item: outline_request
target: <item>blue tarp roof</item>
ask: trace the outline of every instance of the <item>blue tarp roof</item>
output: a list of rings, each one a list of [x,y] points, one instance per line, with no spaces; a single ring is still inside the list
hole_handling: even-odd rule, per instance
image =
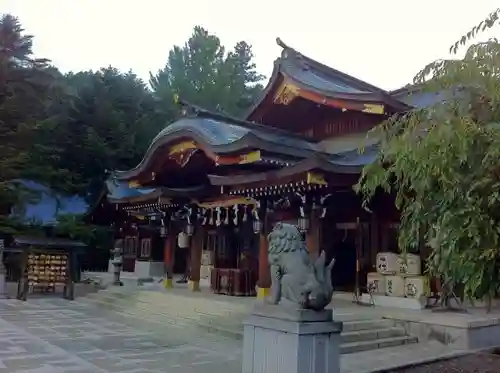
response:
[[[129,186],[128,182],[119,181],[113,178],[111,178],[105,181],[107,191],[107,198],[111,200],[118,200],[126,198],[131,198],[144,196],[154,192],[158,189],[154,188],[133,188]]]
[[[14,210],[12,215],[17,217],[26,222],[30,222],[35,221],[44,225],[54,225],[57,221],[57,215],[72,214],[83,214],[88,210],[89,206],[84,199],[78,196],[65,196],[55,193],[48,187],[33,181],[25,180],[19,181],[27,188],[39,193],[39,199],[34,203],[27,203],[22,209]]]

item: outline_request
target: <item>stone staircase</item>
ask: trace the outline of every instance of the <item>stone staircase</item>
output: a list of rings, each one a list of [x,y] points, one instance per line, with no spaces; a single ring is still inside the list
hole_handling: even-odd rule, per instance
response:
[[[183,295],[178,292],[165,292],[142,290],[127,290],[121,288],[117,290],[103,290],[78,299],[79,302],[90,304],[109,311],[155,323],[165,324],[166,323],[184,327],[195,328],[224,337],[236,340],[243,340],[243,322],[246,318],[250,309],[250,298],[231,298],[231,302],[227,301],[220,301],[221,297],[214,299],[203,296],[197,296]],[[341,353],[350,353],[409,344],[417,342],[417,338],[407,335],[403,328],[395,326],[393,321],[380,318],[375,318],[371,315],[350,312],[344,313],[340,310],[335,309],[335,318],[343,322],[343,331],[341,335]]]

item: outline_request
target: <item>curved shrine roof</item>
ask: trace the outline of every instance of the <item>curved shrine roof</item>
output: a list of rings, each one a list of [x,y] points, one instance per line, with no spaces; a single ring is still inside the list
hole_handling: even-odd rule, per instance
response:
[[[156,142],[171,135],[181,132],[190,132],[201,137],[205,142],[214,147],[220,147],[219,151],[224,152],[224,146],[229,145],[242,140],[249,136],[252,136],[260,140],[270,143],[306,150],[317,150],[314,144],[305,140],[294,137],[292,133],[285,134],[273,131],[272,128],[260,126],[250,123],[245,123],[245,125],[230,123],[217,118],[199,117],[187,117],[179,120],[169,125],[158,134],[152,142],[151,147]]]
[[[132,203],[155,199],[162,197],[181,197],[189,195],[190,193],[202,191],[203,187],[173,188],[158,187],[154,188],[133,187],[127,182],[117,180],[113,176],[105,181],[108,201],[112,203]]]
[[[378,155],[379,146],[376,144],[365,148],[361,151],[357,149],[332,154],[318,153],[312,156],[297,162],[291,166],[276,170],[245,175],[220,176],[216,175],[209,175],[209,179],[213,185],[227,185],[250,184],[266,181],[270,182],[274,180],[278,180],[293,175],[316,170],[321,171],[344,174],[357,174],[361,172],[363,167],[374,162]]]
[[[249,122],[242,121],[216,113],[212,113],[199,108],[195,115],[186,116],[172,123],[165,128],[154,138],[139,165],[129,171],[115,171],[113,176],[120,180],[126,180],[136,177],[147,168],[156,152],[164,145],[184,139],[189,139],[195,142],[199,148],[209,154],[215,155],[241,152],[242,150],[249,149],[261,150],[291,156],[306,157],[320,150],[317,144],[287,131],[264,126]]]
[[[306,160],[319,157],[326,170],[350,173],[360,172],[362,167],[375,160],[377,152],[377,146],[366,147],[362,153],[354,150],[332,153],[325,152],[321,145],[284,130],[264,126],[249,122],[242,121],[216,113],[198,109],[195,115],[186,116],[169,125],[154,138],[140,164],[133,169],[126,171],[116,171],[113,175],[115,184],[109,183],[108,188],[112,197],[117,199],[130,198],[136,198],[157,193],[158,189],[140,188],[130,188],[126,186],[116,184],[136,177],[145,171],[157,152],[166,144],[178,142],[187,138],[195,142],[197,146],[208,154],[238,153],[245,149],[256,149],[275,154],[280,154],[298,159]]]
[[[454,89],[434,91],[426,88],[425,84],[419,84],[415,85],[410,85],[394,90],[390,92],[393,97],[416,109],[421,109],[428,108],[448,100],[459,97],[461,93],[460,88]]]
[[[359,167],[361,168],[369,164],[374,163],[377,158],[379,152],[379,148],[378,143],[374,145],[368,146],[361,150],[356,149],[333,154],[328,158],[328,162],[334,165],[341,167]],[[362,171],[358,168],[358,172]]]
[[[275,62],[272,75],[263,93],[247,114],[245,118],[251,119],[252,115],[270,93],[278,89],[277,82],[281,77],[296,84],[299,88],[307,90],[329,98],[351,101],[357,101],[361,103],[378,103],[386,105],[390,107],[395,111],[403,111],[411,108],[406,103],[391,96],[389,92],[335,69],[325,65],[306,56],[285,44],[278,37],[277,42],[283,49],[280,57]]]

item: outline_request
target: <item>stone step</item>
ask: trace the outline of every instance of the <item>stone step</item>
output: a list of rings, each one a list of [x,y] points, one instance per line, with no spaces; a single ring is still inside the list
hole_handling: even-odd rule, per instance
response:
[[[94,295],[78,300],[86,303],[127,316],[154,323],[199,330],[211,335],[236,340],[241,340],[243,336],[243,327],[242,323],[247,313],[226,311],[226,315],[210,315],[206,312],[200,314],[191,307],[198,302],[183,302],[180,306],[178,297],[175,302],[165,302],[164,297],[162,304],[153,303],[155,297],[148,296],[142,297],[137,294],[116,294],[104,293],[98,297]],[[392,321],[380,319],[373,319],[369,320],[349,321],[344,323],[344,330],[341,335],[341,353],[349,353],[407,344],[416,342],[416,338],[406,336],[404,329],[395,327]]]
[[[215,304],[209,300],[203,299],[194,299],[187,297],[183,297],[161,294],[156,294],[153,292],[144,291],[124,296],[114,293],[103,293],[99,295],[94,295],[89,298],[96,299],[103,299],[110,303],[122,300],[129,300],[146,304],[162,309],[171,311],[180,315],[182,314],[205,315],[226,316],[234,314],[246,314],[249,308],[236,308],[229,306],[223,302],[219,302]]]
[[[120,304],[125,302],[128,306],[132,306],[153,313],[159,313],[182,318],[200,320],[207,320],[230,326],[244,321],[249,313],[249,307],[234,309],[231,304],[224,304],[224,302],[218,302],[222,306],[216,305],[220,308],[214,308],[210,299],[199,299],[184,302],[184,298],[190,297],[182,297],[180,301],[176,295],[154,294],[150,292],[138,292],[126,294],[102,291],[99,295],[91,294],[88,298],[98,300],[103,303],[112,304]],[[335,310],[335,318],[340,321],[344,321],[344,329],[346,332],[366,329],[382,329],[394,326],[390,320],[376,319],[363,315],[347,311],[339,310]]]
[[[213,334],[234,340],[238,340],[242,339],[242,331],[237,329],[235,326],[229,327],[215,323],[211,323],[205,322],[199,318],[190,318],[168,315],[170,314],[151,312],[149,309],[141,307],[136,307],[137,304],[111,304],[94,299],[88,299],[86,300],[79,300],[80,303],[88,304],[99,307],[107,311],[113,312],[121,315],[136,318],[141,320],[155,323],[183,328],[196,329]]]
[[[126,297],[121,297],[111,293],[103,293],[98,296],[94,295],[88,298],[95,299],[101,299],[111,303],[119,301],[129,300],[150,305],[153,307],[171,311],[180,314],[192,314],[221,316],[226,317],[229,315],[246,315],[248,312],[248,308],[239,308],[235,309],[223,304],[221,305],[218,304],[214,306],[210,300],[203,299],[194,301],[172,296],[163,296],[163,294],[159,294],[159,297],[154,294],[142,294],[140,293]]]
[[[389,338],[402,337],[406,336],[406,332],[402,327],[392,327],[381,329],[372,329],[355,331],[347,332],[343,331],[341,335],[341,339],[342,343],[350,343],[364,341],[370,341],[384,339]]]
[[[389,328],[394,326],[394,322],[392,320],[384,319],[371,319],[367,320],[343,321],[343,332],[351,332],[365,330],[380,329],[384,329]]]
[[[383,338],[379,339],[364,341],[360,341],[349,343],[341,344],[341,353],[345,354],[364,351],[397,346],[409,344],[416,343],[418,342],[417,338],[412,336],[403,336],[399,337]]]
[[[178,320],[167,317],[161,315],[147,314],[138,310],[125,310],[103,309],[103,311],[110,315],[116,315],[122,318],[129,319],[128,325],[139,327],[141,330],[145,330],[157,333],[163,331],[169,334],[170,338],[178,337],[179,341],[179,344],[185,343],[184,341],[193,338],[199,338],[202,334],[204,340],[212,340],[216,342],[221,342],[222,339],[233,343],[235,339],[232,334],[226,337],[225,333],[217,332],[218,333],[209,332],[205,329],[199,328],[197,324],[193,325],[193,323],[187,324],[183,322],[179,323]],[[99,307],[96,303],[90,302],[81,302],[85,304]]]
[[[109,303],[118,300],[132,299],[137,302],[147,303],[152,307],[160,307],[164,312],[182,316],[199,316],[203,315],[211,317],[216,316],[226,317],[230,316],[245,319],[250,311],[252,305],[247,302],[243,306],[230,302],[215,301],[201,297],[179,296],[176,294],[171,294],[145,291],[124,295],[112,292],[103,292],[99,295],[93,295],[89,298],[95,298],[106,299]],[[339,310],[335,309],[335,319],[345,322],[366,320],[373,321],[374,316],[347,310]]]
[[[188,324],[197,323],[205,325],[209,328],[218,328],[222,329],[239,327],[245,318],[245,315],[241,315],[238,319],[234,315],[216,316],[194,312],[188,308],[184,310],[166,308],[153,304],[138,301],[133,299],[125,300],[119,300],[115,298],[110,298],[105,297],[101,298],[89,298],[86,302],[92,302],[107,309],[118,309],[125,312],[132,310],[137,310],[146,314],[160,315],[169,320],[175,320],[175,324]]]
[[[143,290],[138,292],[136,289],[135,299],[144,302],[153,303],[171,308],[174,307],[178,309],[182,308],[184,312],[196,312],[202,314],[225,316],[229,314],[248,314],[255,300],[251,298],[244,298],[226,297],[228,301],[220,300],[221,296],[216,296],[213,298],[207,298],[207,294],[198,293],[197,295],[189,295],[183,294],[178,290],[165,292]],[[369,313],[342,309],[335,309],[335,316],[342,321],[372,320],[374,316]],[[111,291],[103,291],[100,295],[94,296],[99,297],[104,296],[109,297],[124,298],[119,292]]]
[[[203,309],[202,305],[195,305],[200,308],[196,308],[193,304],[180,303],[178,299],[166,301],[164,296],[157,302],[153,299],[141,299],[141,297],[117,297],[112,294],[102,294],[102,297],[90,297],[109,307],[113,305],[117,307],[138,309],[144,312],[163,315],[175,318],[187,322],[196,322],[206,326],[208,329],[219,328],[223,330],[227,329],[239,332],[242,328],[242,324],[248,315],[248,311],[244,312],[229,310],[215,314]],[[367,329],[381,329],[393,326],[389,320],[372,320],[367,321],[363,320],[359,321],[351,321],[345,322],[346,332]],[[355,315],[347,314],[345,315],[341,314],[337,317],[342,321],[347,316],[355,317]]]
[[[248,301],[243,304],[233,301],[229,302],[221,301],[214,299],[208,299],[202,296],[194,296],[180,295],[176,293],[147,291],[145,291],[140,293],[139,297],[141,300],[154,301],[160,304],[165,304],[168,306],[175,306],[180,304],[192,307],[199,312],[204,312],[209,314],[224,315],[228,313],[248,313],[249,309]]]

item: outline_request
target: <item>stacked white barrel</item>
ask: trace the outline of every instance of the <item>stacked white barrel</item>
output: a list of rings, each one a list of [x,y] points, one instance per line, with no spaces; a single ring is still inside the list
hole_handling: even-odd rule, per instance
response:
[[[421,275],[421,261],[419,256],[414,254],[397,254],[389,252],[377,253],[376,264],[377,272],[368,273],[367,278],[367,287],[373,290],[373,294],[397,297],[402,297],[418,299],[428,296],[429,292],[429,283],[427,277]]]

